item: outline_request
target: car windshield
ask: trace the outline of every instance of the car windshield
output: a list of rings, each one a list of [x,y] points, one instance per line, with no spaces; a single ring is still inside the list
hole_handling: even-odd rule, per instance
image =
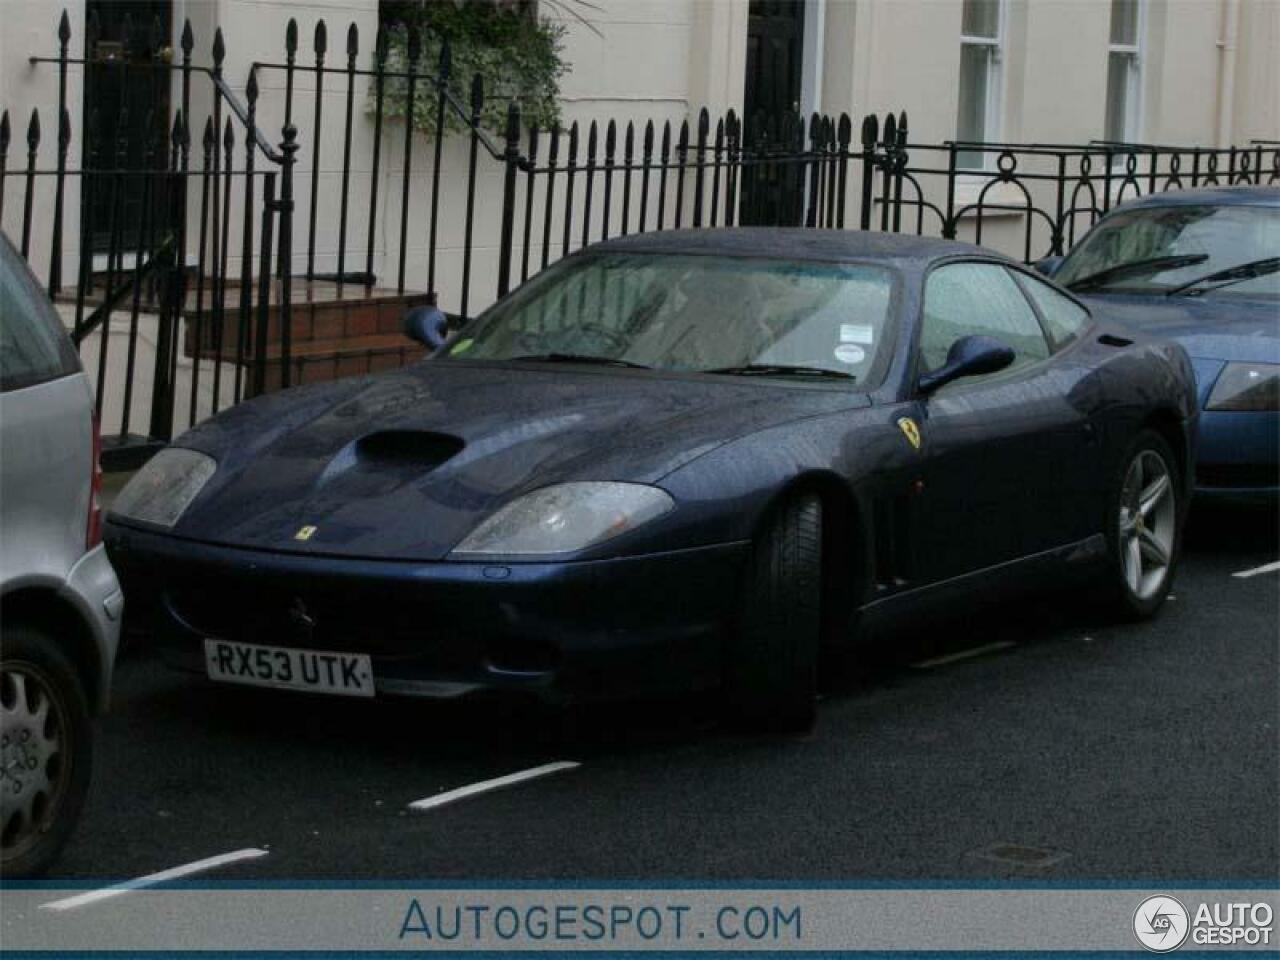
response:
[[[554,362],[593,363],[719,374],[849,379],[866,384],[878,379],[888,356],[885,341],[889,331],[893,273],[881,266],[672,254],[602,253],[565,260],[496,305],[461,332],[442,354],[449,360],[504,360],[539,359]]]
[[[1084,292],[1110,292],[1161,294],[1226,269],[1276,256],[1280,251],[1280,210],[1257,206],[1229,205],[1174,205],[1121,212],[1110,217],[1093,230],[1065,260],[1053,279]],[[1243,279],[1210,291],[1212,295],[1280,298],[1280,272]]]

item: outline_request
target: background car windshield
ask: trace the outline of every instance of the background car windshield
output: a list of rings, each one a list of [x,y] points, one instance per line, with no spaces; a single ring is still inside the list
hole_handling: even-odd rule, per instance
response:
[[[1207,255],[1208,259],[1200,263],[1146,273],[1122,275],[1099,285],[1097,289],[1115,292],[1159,293],[1216,271],[1280,254],[1280,210],[1262,207],[1179,205],[1117,213],[1093,231],[1065,261],[1053,279],[1066,286],[1117,265],[1166,256]],[[1234,283],[1221,289],[1221,294],[1280,297],[1280,273]]]
[[[850,374],[865,384],[879,374],[879,357],[888,355],[885,346],[893,281],[891,272],[879,266],[660,254],[600,254],[564,262],[486,313],[449,348],[450,358],[510,359],[551,354],[585,355],[675,371],[700,371],[752,365],[788,365],[812,367]]]

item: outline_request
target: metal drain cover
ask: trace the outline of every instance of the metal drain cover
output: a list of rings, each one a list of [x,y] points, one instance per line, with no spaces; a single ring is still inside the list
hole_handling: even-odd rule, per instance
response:
[[[969,856],[1005,865],[1029,868],[1042,868],[1058,863],[1070,856],[1066,851],[1000,841],[970,852]]]

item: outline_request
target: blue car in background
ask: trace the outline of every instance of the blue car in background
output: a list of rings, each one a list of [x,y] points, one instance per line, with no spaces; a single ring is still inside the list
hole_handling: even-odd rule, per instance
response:
[[[1045,262],[1043,270],[1062,285],[1106,310],[1108,316],[1128,326],[1181,343],[1192,359],[1201,411],[1195,482],[1198,497],[1275,502],[1280,494],[1280,186],[1189,189],[1149,195],[1121,206],[1102,219],[1060,262]]]

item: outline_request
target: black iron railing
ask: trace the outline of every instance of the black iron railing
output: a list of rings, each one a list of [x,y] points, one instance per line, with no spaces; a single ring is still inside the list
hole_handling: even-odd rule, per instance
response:
[[[927,144],[909,142],[906,115],[888,116],[881,128],[872,117],[864,125],[863,144],[876,143],[872,161],[880,177],[878,228],[992,244],[991,230],[1000,229],[999,248],[1028,262],[1065,253],[1082,233],[1113,207],[1148,193],[1211,186],[1265,185],[1280,182],[1280,143],[1256,141],[1241,147],[1209,148],[1095,141],[1085,145],[954,142]]]
[[[144,36],[126,20],[118,57],[103,63],[70,55],[71,28],[65,11],[57,27],[58,55],[30,57],[32,65],[51,65],[57,70],[57,134],[52,165],[39,163],[43,138],[39,106],[32,108],[26,122],[26,162],[20,170],[7,167],[11,125],[7,109],[0,117],[0,224],[11,182],[21,189],[22,210],[17,229],[23,254],[44,273],[50,295],[73,305],[72,334],[95,374],[98,406],[108,454],[127,447],[146,449],[169,441],[180,419],[175,389],[181,322],[222,326],[223,315],[234,309],[245,321],[231,344],[219,340],[209,371],[215,383],[207,409],[197,410],[201,364],[192,371],[187,422],[263,388],[263,372],[244,363],[250,349],[248,317],[265,316],[270,272],[262,270],[278,244],[287,251],[294,132],[287,127],[278,148],[256,125],[257,81],[251,74],[242,101],[227,84],[221,70],[226,48],[220,30],[213,38],[210,67],[193,63],[195,40],[189,23],[182,33],[180,63],[129,57],[131,49],[154,45],[158,23]],[[68,109],[68,74],[75,67],[117,71],[122,78],[160,71],[179,97],[171,116],[156,117],[156,103],[122,100],[113,116],[94,110],[74,121]],[[66,246],[69,184],[78,186],[79,242],[73,255]],[[209,103],[200,143],[193,149],[190,123],[193,92]],[[75,259],[75,283],[64,288],[64,260]],[[35,248],[34,227],[47,237],[47,259]],[[80,165],[72,165],[73,129],[79,129]],[[130,109],[148,111],[144,124],[130,123]],[[96,23],[88,21],[88,49],[93,49]],[[154,355],[147,364],[139,346],[145,340]],[[238,238],[232,232],[232,216],[239,217]],[[255,241],[261,244],[261,262],[255,263]],[[99,210],[104,222],[92,222],[90,212]],[[273,227],[276,217],[282,218],[278,241]]]

